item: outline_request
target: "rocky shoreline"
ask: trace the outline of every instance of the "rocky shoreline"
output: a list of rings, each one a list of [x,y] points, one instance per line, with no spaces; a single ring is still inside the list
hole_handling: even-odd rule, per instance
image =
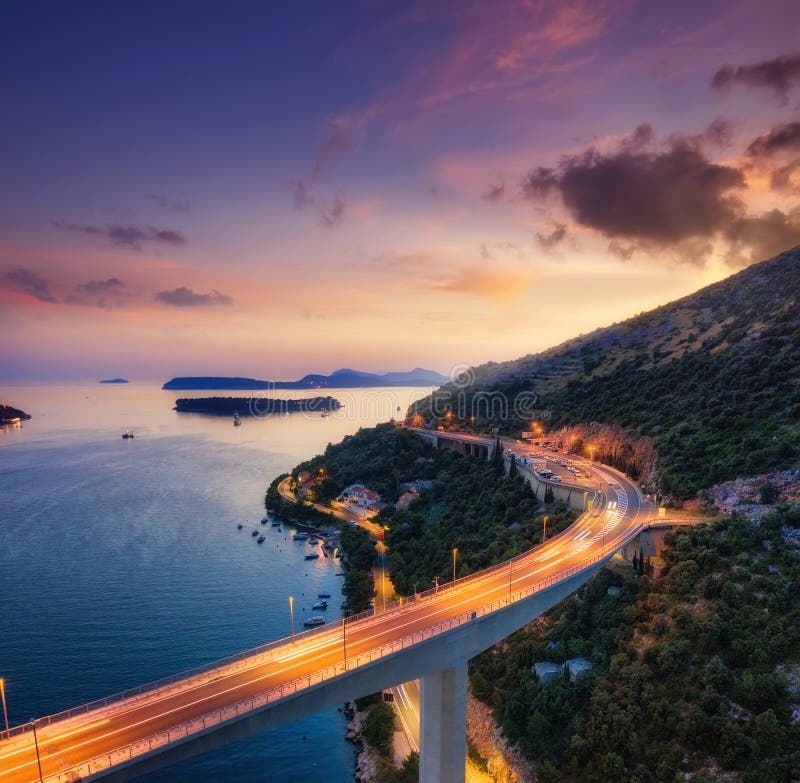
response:
[[[354,783],[377,783],[378,757],[376,751],[363,741],[362,734],[367,711],[358,711],[354,702],[347,702],[344,707],[344,715],[349,720],[345,738],[357,748],[357,755],[354,772]]]

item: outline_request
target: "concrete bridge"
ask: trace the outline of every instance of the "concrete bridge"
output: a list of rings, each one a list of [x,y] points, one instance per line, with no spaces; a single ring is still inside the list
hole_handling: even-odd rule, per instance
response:
[[[577,488],[572,503],[583,502],[583,491],[592,493],[592,506],[565,532],[511,560],[417,596],[384,613],[357,616],[123,693],[15,728],[0,743],[0,778],[6,783],[91,780],[126,781],[157,768],[330,707],[417,678],[421,678],[421,745],[420,780],[424,783],[461,783],[464,779],[466,747],[465,733],[468,660],[541,615],[593,576],[612,555],[641,532],[653,512],[632,482],[609,467],[593,464],[585,468],[591,483]],[[448,434],[446,439],[477,456],[490,456],[493,440]]]

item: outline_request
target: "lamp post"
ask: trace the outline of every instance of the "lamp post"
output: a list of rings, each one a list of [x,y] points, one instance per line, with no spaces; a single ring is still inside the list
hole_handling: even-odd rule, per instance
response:
[[[33,731],[35,747],[40,783],[43,783],[43,776],[39,749],[36,723],[36,719],[31,719],[31,723],[33,728]]]
[[[10,731],[7,710],[5,692],[5,683],[4,678],[0,678],[0,696],[2,699],[2,703],[5,725],[5,731],[8,738],[10,735]]]
[[[346,625],[347,619],[345,616],[342,620],[343,638],[343,652],[344,666],[345,672],[347,669],[347,662],[346,639]]]
[[[509,604],[512,599],[512,575],[513,561],[509,559]]]
[[[583,510],[585,513],[586,509],[586,502],[588,494],[588,491],[584,491],[583,494]]]
[[[543,531],[542,544],[544,544],[546,539],[546,528],[549,517],[546,514],[543,518]]]
[[[293,604],[293,598],[291,595],[289,598],[290,613],[291,623],[291,637],[293,644],[294,642],[295,633],[294,630]]]
[[[453,548],[452,552],[453,556],[453,582],[457,581],[456,580],[456,561],[458,550],[457,548]]]
[[[439,580],[439,579],[438,575],[433,577],[435,589],[435,594],[438,594]]]

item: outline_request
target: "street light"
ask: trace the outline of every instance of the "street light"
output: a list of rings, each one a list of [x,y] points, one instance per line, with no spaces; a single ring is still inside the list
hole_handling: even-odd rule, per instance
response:
[[[590,453],[590,460],[593,461],[594,457],[594,452],[596,448],[594,445],[590,445],[589,444],[588,449]]]
[[[347,669],[347,663],[346,640],[346,627],[347,617],[342,618],[343,638],[343,652],[344,666],[345,672]]]
[[[35,749],[37,760],[37,764],[39,773],[40,783],[43,783],[43,778],[40,755],[39,749],[36,723],[36,719],[31,719],[31,723],[33,728],[34,741],[35,745]]]
[[[544,545],[546,538],[546,526],[549,519],[549,518],[546,514],[543,518],[543,535],[542,542]]]
[[[0,696],[2,699],[2,704],[4,716],[5,724],[5,728],[7,737],[10,737],[10,733],[5,694],[5,683],[4,678],[0,678]]]
[[[294,629],[293,604],[293,598],[291,595],[289,598],[290,613],[291,623],[291,637],[293,643],[294,641],[295,634]]]
[[[452,555],[453,553],[453,580],[455,583],[456,579],[456,559],[458,550],[457,548],[453,548]]]

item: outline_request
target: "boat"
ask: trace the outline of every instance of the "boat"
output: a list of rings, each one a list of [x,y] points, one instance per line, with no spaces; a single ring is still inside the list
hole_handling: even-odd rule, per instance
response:
[[[261,524],[263,525],[267,524],[268,521],[269,523],[269,518],[266,516],[261,519]]]
[[[294,539],[296,541],[301,541],[306,540],[309,538],[309,534],[304,532],[299,532],[295,534]]]
[[[233,416],[233,425],[235,426],[239,426],[241,425],[241,421],[238,410],[235,410]]]
[[[129,431],[124,432],[121,437],[124,439],[132,439],[135,437],[133,432]]]
[[[318,539],[314,536],[312,536],[308,538],[307,543],[310,545],[316,545],[319,543]]]
[[[329,593],[325,593],[322,592],[318,593],[318,598],[323,599],[331,598],[331,594]]]
[[[257,543],[260,544],[261,544],[265,541],[265,537],[264,535],[260,535],[257,539]]]
[[[319,553],[314,552],[312,553],[308,553],[304,555],[304,559],[307,560],[311,560],[318,559],[319,557]]]
[[[243,526],[240,522],[237,526],[238,529],[241,530],[243,529]]]
[[[326,600],[321,600],[316,602],[312,606],[312,610],[325,610],[328,608],[328,604]]]
[[[306,619],[302,624],[306,627],[316,627],[325,624],[325,619],[320,616],[313,616]]]
[[[273,528],[275,528],[280,527],[281,523],[280,520],[276,519],[272,519],[271,524]]]
[[[259,535],[259,531],[257,530],[253,530],[251,534],[251,536],[255,537]]]

